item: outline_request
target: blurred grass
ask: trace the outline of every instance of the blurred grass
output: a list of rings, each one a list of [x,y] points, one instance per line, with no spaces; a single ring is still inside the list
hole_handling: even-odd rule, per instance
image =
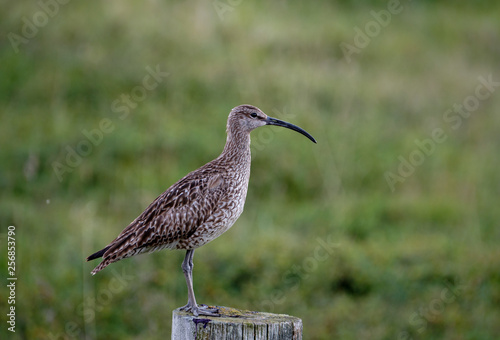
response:
[[[163,252],[118,262],[94,278],[88,274],[96,263],[86,264],[83,259],[109,242],[159,194],[180,177],[219,155],[225,140],[225,122],[230,108],[242,103],[254,103],[270,115],[299,124],[318,139],[316,146],[296,134],[269,127],[254,131],[252,175],[245,212],[230,232],[197,251],[194,279],[199,302],[291,314],[303,318],[305,339],[496,339],[500,335],[499,214],[499,95],[495,92],[455,131],[443,118],[444,112],[474,93],[479,76],[500,80],[498,2],[488,1],[460,4],[448,1],[403,3],[404,9],[348,64],[339,46],[341,42],[353,43],[355,26],[362,28],[373,19],[369,12],[386,9],[387,2],[324,2],[315,5],[297,2],[242,2],[221,19],[211,3],[148,2],[128,4],[109,0],[103,3],[68,3],[15,54],[6,34],[21,34],[24,17],[30,18],[41,9],[36,3],[2,3],[0,44],[1,78],[0,176],[2,244],[6,244],[4,231],[9,224],[17,227],[17,331],[14,335],[0,326],[0,338],[36,339],[41,338],[157,339],[169,337],[171,312],[187,300],[184,278],[180,269],[183,252]],[[392,192],[383,175],[388,171],[397,173],[399,159],[415,150],[414,139],[428,139],[435,128],[443,128],[448,138]],[[65,163],[68,147],[75,148],[85,137],[81,131],[97,129],[104,118],[111,119],[114,129],[60,182],[53,171],[53,162]],[[111,104],[141,84],[148,66],[170,74],[122,120]],[[337,245],[324,261],[316,257],[322,239]],[[455,301],[446,303],[440,298],[444,288],[457,290]],[[6,253],[2,245],[0,271],[6,273]],[[7,310],[4,284],[0,301],[2,314]]]

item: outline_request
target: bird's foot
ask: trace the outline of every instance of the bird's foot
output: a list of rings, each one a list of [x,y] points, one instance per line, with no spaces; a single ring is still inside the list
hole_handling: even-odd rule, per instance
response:
[[[188,304],[180,308],[180,310],[191,313],[195,316],[203,315],[204,316],[212,316],[216,317],[220,316],[218,308],[212,308],[204,304],[201,304],[196,306]]]

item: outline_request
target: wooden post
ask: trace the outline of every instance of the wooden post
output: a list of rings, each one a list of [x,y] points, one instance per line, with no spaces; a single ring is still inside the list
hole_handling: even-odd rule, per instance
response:
[[[219,317],[200,316],[196,317],[189,313],[184,312],[177,309],[173,311],[172,332],[172,340],[272,340],[302,340],[302,320],[295,317],[283,314],[276,314],[233,309],[228,307],[217,307],[221,316]]]

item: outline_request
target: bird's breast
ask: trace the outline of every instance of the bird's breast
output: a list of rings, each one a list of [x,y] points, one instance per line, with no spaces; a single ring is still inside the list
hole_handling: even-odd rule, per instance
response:
[[[190,248],[197,248],[215,239],[231,228],[243,212],[248,189],[249,173],[243,172],[224,178],[224,187],[219,198],[215,203],[214,211],[196,230],[189,238],[188,240],[180,241],[177,247],[185,250],[188,243]]]

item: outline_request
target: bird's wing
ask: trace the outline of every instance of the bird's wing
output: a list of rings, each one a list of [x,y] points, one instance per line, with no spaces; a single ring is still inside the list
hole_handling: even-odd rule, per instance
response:
[[[103,256],[109,263],[144,252],[149,252],[165,248],[176,241],[189,238],[196,230],[214,211],[218,207],[219,201],[223,194],[226,184],[222,174],[213,172],[205,173],[201,169],[189,174],[173,185],[151,203],[146,210],[129,225],[122,232],[108,247]]]

